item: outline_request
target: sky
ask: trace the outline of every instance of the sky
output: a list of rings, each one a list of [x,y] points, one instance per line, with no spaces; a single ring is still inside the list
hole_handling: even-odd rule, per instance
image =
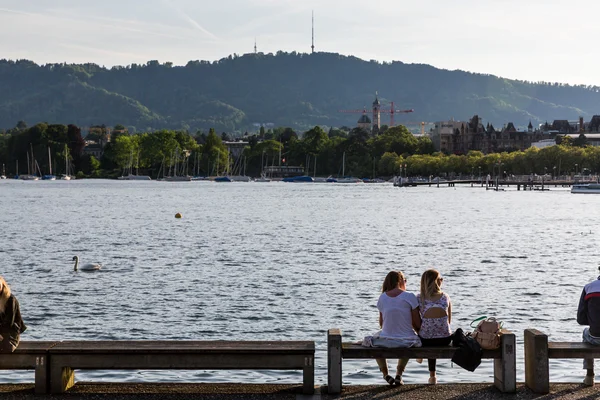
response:
[[[190,60],[217,60],[232,54],[253,53],[255,39],[259,52],[272,53],[279,51],[311,52],[311,14],[314,9],[315,27],[315,50],[351,55],[368,60],[429,64],[439,68],[486,73],[514,79],[600,85],[600,52],[595,51],[600,37],[600,25],[594,18],[600,14],[600,0],[376,0],[368,1],[346,0],[9,0],[0,0],[0,59],[28,59],[40,64],[61,62],[74,63],[93,63],[106,66],[138,64],[153,60],[184,65]]]

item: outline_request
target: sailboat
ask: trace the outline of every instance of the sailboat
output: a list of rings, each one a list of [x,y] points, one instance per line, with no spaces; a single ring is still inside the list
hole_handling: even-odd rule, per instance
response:
[[[178,175],[179,153],[179,147],[176,147],[173,152],[169,166],[168,176],[165,172],[166,168],[163,169],[163,181],[176,182],[191,181],[192,177],[187,174],[187,162],[185,150],[182,153],[182,159],[186,161],[179,172],[181,172],[181,175]]]
[[[336,181],[338,183],[362,183],[364,182],[360,179],[352,177],[346,177],[345,174],[345,151],[343,154],[342,177],[341,178],[337,178]]]
[[[72,178],[70,174],[70,173],[69,152],[67,144],[65,144],[65,173],[61,175],[61,180],[71,180]]]
[[[2,175],[0,175],[0,179],[7,179],[5,172],[5,166],[3,163],[2,168]]]
[[[119,180],[151,180],[151,177],[146,175],[137,175],[137,169],[136,171],[136,175],[132,175],[133,167],[133,150],[132,150],[130,155],[130,159],[128,165],[124,170],[122,176],[118,177]],[[136,160],[136,166],[138,162],[139,164],[139,154]],[[125,173],[126,172],[129,174],[125,175]]]
[[[32,158],[30,161],[29,154],[29,150],[27,153],[27,159],[28,173],[25,175],[21,175],[20,174],[19,179],[24,180],[39,180],[39,178],[35,173],[35,169],[36,164],[35,160],[33,156],[33,150],[31,145],[30,143],[31,150],[31,154]],[[33,169],[33,174],[31,174],[31,173]]]
[[[52,180],[52,181],[56,180],[56,175],[55,177],[52,173],[52,165],[51,156],[50,147],[48,147],[48,152],[49,170],[49,175],[44,175],[42,176],[42,180]]]
[[[337,179],[333,178],[331,175],[327,177],[318,177],[316,176],[317,164],[317,156],[315,156],[314,165],[313,175],[313,179],[315,183],[333,183],[337,182]]]

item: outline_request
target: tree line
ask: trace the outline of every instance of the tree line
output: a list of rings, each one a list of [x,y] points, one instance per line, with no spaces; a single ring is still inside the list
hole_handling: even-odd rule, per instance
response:
[[[206,133],[199,131],[194,134],[181,130],[165,130],[131,133],[123,126],[117,126],[110,132],[104,127],[94,127],[84,140],[80,128],[73,124],[69,125],[39,123],[29,128],[22,120],[15,128],[0,133],[0,161],[5,167],[7,175],[23,174],[27,169],[27,158],[35,159],[42,173],[49,173],[51,160],[54,174],[75,174],[79,177],[113,178],[130,171],[156,178],[165,174],[166,170],[176,169],[183,174],[209,176],[240,174],[259,176],[266,167],[275,165],[302,166],[308,175],[337,177],[342,175],[369,178],[400,175],[415,176],[436,176],[441,174],[482,175],[501,173],[512,174],[570,174],[576,172],[600,172],[600,148],[586,145],[584,141],[572,141],[568,136],[559,140],[560,144],[542,149],[532,148],[522,151],[485,154],[474,150],[464,155],[448,155],[436,151],[429,137],[416,137],[403,126],[387,127],[383,126],[379,135],[373,136],[362,128],[331,128],[327,131],[317,125],[302,134],[287,126],[267,130],[263,127],[255,134],[245,136],[243,148],[237,158],[232,155],[225,142],[232,139],[225,133],[219,134],[212,128]],[[96,148],[103,146],[102,157],[97,157],[84,150],[87,140],[94,140]],[[64,171],[67,159],[73,167],[73,171]]]

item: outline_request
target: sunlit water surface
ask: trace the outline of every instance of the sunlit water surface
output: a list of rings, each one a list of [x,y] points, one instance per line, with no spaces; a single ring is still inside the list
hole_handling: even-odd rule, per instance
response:
[[[408,290],[417,291],[421,272],[430,267],[438,268],[445,278],[444,289],[452,297],[454,326],[467,330],[470,322],[481,315],[496,316],[518,336],[518,381],[523,381],[523,330],[532,326],[549,334],[552,340],[580,341],[582,328],[576,324],[576,310],[582,286],[597,276],[600,195],[572,195],[567,189],[555,188],[548,192],[488,191],[479,187],[443,187],[395,188],[388,184],[335,185],[323,184],[93,181],[26,182],[9,180],[0,182],[0,273],[5,276],[21,304],[23,317],[29,328],[22,336],[22,340],[116,340],[120,339],[215,340],[314,340],[316,344],[316,384],[326,384],[326,330],[339,326],[345,341],[355,341],[377,330],[378,313],[375,306],[383,278],[390,269],[399,269],[408,275]],[[116,381],[245,382],[300,383],[300,371],[83,371],[76,374],[77,380]],[[440,359],[438,370],[439,382],[492,382],[492,362],[486,359],[473,374]],[[384,383],[374,361],[344,361],[342,381],[346,384]],[[583,375],[580,359],[551,362],[551,381],[579,381]],[[404,379],[406,383],[426,383],[427,365],[410,361]],[[82,263],[99,262],[104,266],[98,273],[74,273],[71,258],[78,254]],[[32,372],[4,371],[0,382],[32,382]],[[184,218],[173,218],[178,211]]]

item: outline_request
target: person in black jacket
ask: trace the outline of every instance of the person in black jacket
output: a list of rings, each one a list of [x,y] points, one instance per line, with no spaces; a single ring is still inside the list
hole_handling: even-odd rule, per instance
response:
[[[584,287],[581,295],[577,313],[577,322],[581,325],[587,325],[583,332],[583,341],[595,345],[600,345],[600,275],[598,279],[589,283]],[[584,381],[585,385],[593,386],[595,381],[594,372],[594,359],[584,359],[583,366],[587,371]]]
[[[21,317],[19,302],[11,293],[10,287],[7,284],[3,277],[0,276],[0,353],[13,352],[18,346],[20,339],[20,334],[26,330],[26,327]]]

